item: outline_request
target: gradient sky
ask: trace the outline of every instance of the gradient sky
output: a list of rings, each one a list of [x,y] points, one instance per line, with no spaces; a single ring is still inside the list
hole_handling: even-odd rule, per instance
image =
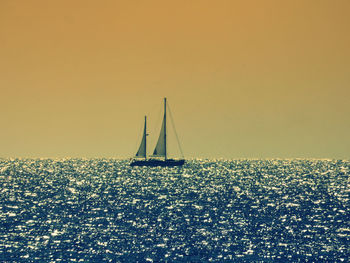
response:
[[[0,84],[1,96],[0,157],[132,157],[137,150],[142,131],[144,114],[149,116],[149,144],[154,147],[160,127],[160,118],[163,96],[168,97],[185,157],[230,158],[350,158],[350,0],[259,0],[225,1],[185,0],[168,1],[114,0],[107,1],[69,0],[0,0]]]

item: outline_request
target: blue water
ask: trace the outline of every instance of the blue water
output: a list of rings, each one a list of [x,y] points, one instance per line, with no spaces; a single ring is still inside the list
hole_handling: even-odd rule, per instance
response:
[[[350,162],[331,160],[191,160],[183,168],[130,168],[126,160],[102,159],[0,159],[0,261],[33,262],[136,262],[226,262],[238,261],[281,262],[323,262],[345,262],[349,261],[350,221],[349,182]]]

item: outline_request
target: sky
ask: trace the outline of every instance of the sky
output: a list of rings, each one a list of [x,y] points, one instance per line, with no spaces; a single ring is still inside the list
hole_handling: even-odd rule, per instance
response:
[[[185,158],[317,158],[350,159],[350,0],[236,0],[184,0],[169,1],[157,0],[98,0],[56,0],[0,0],[0,157],[45,157],[130,158],[136,153],[142,134],[144,115],[148,115],[149,139],[149,152],[153,151],[159,131],[163,97],[167,96]],[[171,140],[169,147],[176,156],[176,144]]]

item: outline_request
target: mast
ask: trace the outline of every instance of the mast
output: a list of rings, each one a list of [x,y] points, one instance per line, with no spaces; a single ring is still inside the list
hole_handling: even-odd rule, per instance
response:
[[[147,116],[145,116],[144,132],[144,136],[145,140],[144,143],[145,141],[144,145],[145,159],[146,161],[147,157],[147,150],[146,152],[147,146],[147,132],[146,130],[147,126],[146,122],[147,124]]]
[[[167,132],[166,127],[166,102],[167,100],[165,96],[164,101],[164,137],[165,153],[165,161],[167,158],[167,142],[166,137],[167,135],[166,130]]]

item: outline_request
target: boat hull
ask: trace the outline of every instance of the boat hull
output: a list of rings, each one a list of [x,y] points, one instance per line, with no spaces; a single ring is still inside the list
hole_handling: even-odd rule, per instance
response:
[[[185,160],[184,159],[178,160],[170,159],[164,160],[150,159],[148,160],[132,160],[132,163],[131,161],[130,166],[142,166],[155,167],[159,166],[164,167],[170,167],[181,166],[185,164]]]

